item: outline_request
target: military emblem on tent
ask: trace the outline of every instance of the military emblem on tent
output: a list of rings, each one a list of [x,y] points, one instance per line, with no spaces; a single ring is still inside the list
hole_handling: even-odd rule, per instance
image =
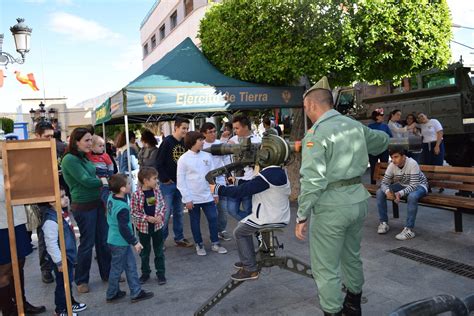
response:
[[[290,91],[286,90],[285,89],[282,93],[282,98],[285,103],[288,103],[290,100],[292,96]]]
[[[152,107],[152,106],[156,101],[156,96],[150,93],[149,93],[144,96],[144,101],[147,106],[148,107]]]

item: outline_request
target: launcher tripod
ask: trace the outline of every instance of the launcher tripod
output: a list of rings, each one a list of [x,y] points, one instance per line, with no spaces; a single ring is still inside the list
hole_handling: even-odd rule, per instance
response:
[[[287,256],[276,256],[276,251],[279,249],[283,249],[283,244],[280,244],[274,233],[277,231],[281,231],[287,225],[281,224],[268,224],[258,231],[260,233],[259,237],[260,245],[257,252],[257,264],[259,269],[266,268],[270,268],[276,266],[307,277],[312,278],[311,266],[295,258]],[[226,296],[245,281],[236,281],[232,279],[228,281],[194,313],[195,316],[204,315]]]

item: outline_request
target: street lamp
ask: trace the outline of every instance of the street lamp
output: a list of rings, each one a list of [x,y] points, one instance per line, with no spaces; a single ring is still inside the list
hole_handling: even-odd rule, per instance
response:
[[[25,60],[25,56],[30,50],[30,40],[32,29],[25,24],[23,18],[17,18],[17,24],[10,28],[15,41],[16,50],[21,56],[21,58],[16,58],[10,54],[2,51],[2,49],[4,34],[0,34],[0,65],[6,66],[10,63],[16,63],[23,64]]]
[[[45,109],[45,103],[41,102],[38,109],[35,109],[31,108],[29,112],[30,113],[30,117],[33,123],[34,127],[35,123],[43,122],[49,122],[52,124],[57,124],[57,110],[53,108],[50,108],[47,112]]]
[[[46,118],[46,110],[44,110],[45,105],[41,102],[39,105],[40,109],[39,111],[40,113],[40,117],[41,121],[44,121]]]
[[[54,122],[53,121],[55,120],[57,111],[55,109],[51,108],[50,108],[48,112],[49,117],[50,121]]]

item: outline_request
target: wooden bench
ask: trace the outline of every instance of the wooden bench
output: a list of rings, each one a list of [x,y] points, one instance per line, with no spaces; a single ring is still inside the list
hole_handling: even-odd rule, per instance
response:
[[[454,215],[455,232],[463,232],[462,221],[462,213],[474,214],[474,199],[473,195],[474,187],[474,168],[467,167],[434,166],[428,165],[420,165],[421,170],[425,175],[433,192],[424,197],[419,200],[419,204],[426,206],[452,211]],[[375,196],[389,163],[377,163],[374,173],[374,178],[377,182],[377,185],[368,184],[364,184],[369,193]],[[392,201],[393,213],[393,218],[399,218],[399,213],[398,204]],[[448,189],[442,193],[437,193],[439,188]]]

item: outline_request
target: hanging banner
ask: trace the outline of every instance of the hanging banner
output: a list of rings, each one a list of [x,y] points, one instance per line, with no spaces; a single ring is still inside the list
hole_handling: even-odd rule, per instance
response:
[[[225,111],[236,109],[260,109],[276,107],[301,107],[303,102],[302,98],[303,92],[303,87],[228,87],[221,88],[207,87],[196,87],[174,88],[163,87],[155,89],[127,89],[127,114],[140,114],[153,113],[157,114],[172,113]]]
[[[110,120],[111,119],[110,100],[111,99],[107,99],[107,100],[94,110],[95,122],[95,124],[101,124],[106,122]]]

